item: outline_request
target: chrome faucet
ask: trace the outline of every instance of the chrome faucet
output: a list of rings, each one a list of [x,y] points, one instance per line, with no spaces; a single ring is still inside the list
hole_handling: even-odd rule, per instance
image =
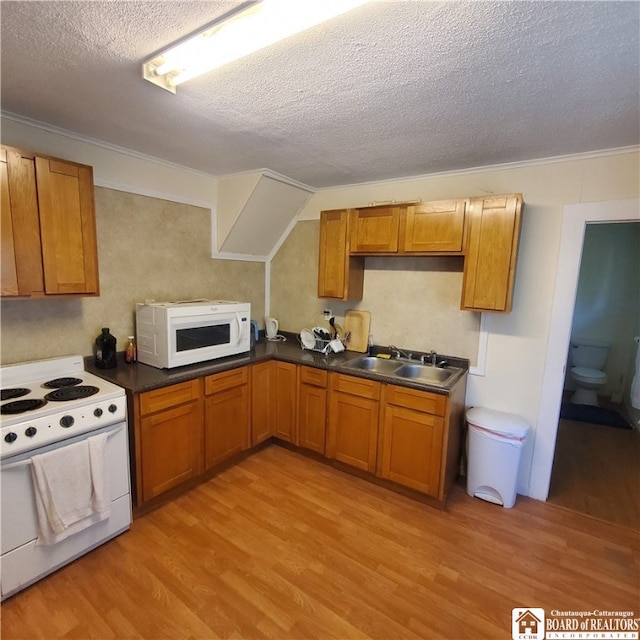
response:
[[[437,364],[437,354],[435,351],[431,351],[429,355],[421,355],[420,360],[421,364],[431,364],[432,366],[436,366]]]
[[[411,360],[413,355],[412,353],[407,353],[403,351],[397,347],[391,344],[388,348],[391,353],[395,359],[397,359],[401,357],[408,358],[406,359]]]

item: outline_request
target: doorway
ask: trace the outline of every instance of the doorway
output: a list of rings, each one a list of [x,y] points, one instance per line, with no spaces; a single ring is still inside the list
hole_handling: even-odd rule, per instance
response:
[[[568,371],[573,362],[567,361],[562,410],[558,430],[548,502],[635,529],[640,523],[640,432],[627,428],[631,423],[624,401],[628,398],[636,351],[630,347],[640,325],[640,222],[617,222],[613,223],[587,223],[585,233],[571,331],[572,343],[608,345],[605,367],[606,383],[599,391],[599,408],[572,404],[571,399],[575,386]],[[610,424],[594,424],[589,421],[599,419]]]
[[[547,500],[549,492],[558,428],[567,353],[569,344],[583,242],[586,224],[590,222],[620,222],[640,220],[640,201],[636,199],[566,205],[564,209],[558,261],[549,332],[537,423],[536,437],[532,461],[532,470],[530,482],[530,495],[536,499]]]

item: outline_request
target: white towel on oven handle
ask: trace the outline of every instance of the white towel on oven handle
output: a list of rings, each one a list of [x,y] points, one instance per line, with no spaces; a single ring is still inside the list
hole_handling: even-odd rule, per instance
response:
[[[107,434],[101,434],[70,445],[64,446],[44,454],[32,456],[32,474],[39,529],[38,544],[53,544],[110,516],[110,504],[109,487],[105,460]]]

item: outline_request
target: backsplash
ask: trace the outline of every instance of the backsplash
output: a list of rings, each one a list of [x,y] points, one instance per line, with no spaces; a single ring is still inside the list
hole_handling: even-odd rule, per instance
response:
[[[340,324],[347,310],[353,308],[371,311],[371,332],[376,344],[385,345],[391,344],[419,351],[431,351],[469,359],[471,366],[476,365],[480,325],[480,313],[460,311],[463,259],[459,257],[371,257],[365,258],[364,298],[356,303],[317,298],[319,220],[305,220],[298,223],[271,263],[271,315],[278,318],[281,330],[298,332],[305,327],[313,327],[321,322],[323,309],[330,308]]]
[[[118,341],[118,350],[124,349],[127,336],[134,334],[135,303],[147,299],[165,300],[204,297],[241,300],[251,302],[253,318],[264,317],[264,263],[211,259],[211,215],[208,209],[97,187],[95,193],[101,295],[95,298],[28,300],[5,300],[0,303],[2,324],[1,359],[4,364],[71,354],[91,355],[93,344],[102,327],[108,327]]]

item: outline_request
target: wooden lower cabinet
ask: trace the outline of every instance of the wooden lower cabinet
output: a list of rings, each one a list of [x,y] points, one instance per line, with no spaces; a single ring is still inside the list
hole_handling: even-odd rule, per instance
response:
[[[255,445],[273,436],[295,444],[297,440],[296,433],[296,416],[297,365],[278,361],[268,361],[252,365],[251,406],[252,413],[251,422],[251,444]]]
[[[203,471],[202,422],[202,381],[198,379],[139,394],[139,420],[138,449],[137,500],[138,504],[147,501],[184,482],[198,476]]]
[[[250,447],[250,402],[249,369],[246,367],[205,377],[204,445],[205,457],[204,463],[207,470]]]
[[[458,473],[466,384],[461,381],[447,396],[291,363],[271,360],[139,394],[134,399],[136,506],[140,506],[175,487],[197,478],[234,456],[271,437],[280,439],[432,497],[443,504]]]
[[[446,397],[430,393],[386,385],[385,389],[381,425],[381,456],[379,474],[383,477],[436,498],[439,494],[444,430],[444,417],[446,410]]]
[[[327,407],[327,391],[328,375],[327,371],[310,367],[300,366],[299,370],[298,403],[298,445],[321,454],[325,453]]]
[[[379,403],[381,383],[341,374],[331,373],[330,378],[329,413],[327,429],[326,455],[356,468],[373,473],[376,469],[378,434]]]
[[[297,435],[296,431],[297,415],[297,365],[284,362],[274,361],[275,377],[275,391],[274,395],[275,409],[275,421],[273,431],[273,436],[297,445]]]
[[[274,419],[273,414],[273,404],[272,399],[275,383],[273,372],[272,361],[259,363],[251,366],[251,444],[256,445],[271,437]]]

